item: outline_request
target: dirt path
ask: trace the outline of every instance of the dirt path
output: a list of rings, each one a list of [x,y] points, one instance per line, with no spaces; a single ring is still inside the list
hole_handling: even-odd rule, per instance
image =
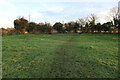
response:
[[[72,42],[76,37],[77,36],[72,36],[67,42],[62,45],[61,46],[57,52],[56,53],[53,64],[52,63],[51,68],[49,72],[50,73],[49,76],[53,78],[53,77],[56,78],[67,78],[68,76],[68,78],[72,77],[76,75],[79,75],[79,73],[77,73],[75,74],[76,71],[74,70],[75,66],[76,66],[74,62],[75,62],[76,58],[75,60],[75,55],[73,50],[72,52],[71,46]],[[70,54],[68,53],[72,53],[72,55]]]

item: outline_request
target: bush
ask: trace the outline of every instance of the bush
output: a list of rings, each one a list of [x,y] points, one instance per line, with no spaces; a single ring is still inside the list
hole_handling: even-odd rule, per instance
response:
[[[20,34],[20,32],[16,30],[10,30],[8,33],[8,35],[16,35]]]
[[[7,31],[3,30],[2,31],[2,36],[5,35],[7,35]]]

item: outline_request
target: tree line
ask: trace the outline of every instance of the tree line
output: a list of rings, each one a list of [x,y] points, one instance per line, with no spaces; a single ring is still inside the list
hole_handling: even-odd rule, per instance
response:
[[[19,18],[15,20],[14,21],[14,30],[11,30],[6,33],[10,35],[15,34],[23,34],[27,33],[32,34],[51,34],[55,32],[56,31],[58,33],[102,33],[100,32],[114,33],[118,32],[120,29],[120,19],[118,17],[118,12],[113,11],[117,8],[113,8],[112,10],[111,8],[111,13],[112,15],[108,17],[112,17],[112,20],[108,22],[102,24],[100,23],[96,23],[98,17],[96,15],[92,14],[88,17],[84,18],[81,18],[75,21],[72,21],[65,23],[56,22],[53,26],[49,23],[40,23],[30,22],[26,19],[23,17]],[[6,29],[2,28],[3,35],[5,34],[5,30]]]

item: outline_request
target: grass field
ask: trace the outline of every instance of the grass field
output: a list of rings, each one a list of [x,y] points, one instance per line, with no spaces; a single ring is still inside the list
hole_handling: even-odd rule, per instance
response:
[[[3,78],[117,78],[118,76],[118,38],[117,34],[57,34],[47,35],[43,34],[41,35],[21,35],[3,36],[2,41],[2,62],[3,60],[2,66],[3,74]]]

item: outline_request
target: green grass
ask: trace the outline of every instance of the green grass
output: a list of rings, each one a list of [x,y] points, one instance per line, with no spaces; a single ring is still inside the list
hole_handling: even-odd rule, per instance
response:
[[[2,41],[2,62],[3,78],[117,78],[118,76],[118,38],[117,34],[59,34],[47,35],[43,34],[45,35],[21,35],[3,36]]]

